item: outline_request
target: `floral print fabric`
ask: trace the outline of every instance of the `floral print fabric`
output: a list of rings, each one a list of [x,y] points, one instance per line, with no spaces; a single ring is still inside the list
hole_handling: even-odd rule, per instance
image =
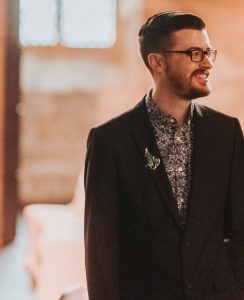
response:
[[[158,148],[161,155],[166,172],[167,173],[174,197],[177,203],[180,219],[183,227],[185,226],[190,193],[192,172],[192,162],[193,140],[193,124],[192,119],[193,103],[191,104],[188,116],[183,126],[179,127],[176,120],[172,117],[159,109],[159,108],[153,101],[149,94],[146,98],[146,106],[150,121],[153,127],[154,132]]]

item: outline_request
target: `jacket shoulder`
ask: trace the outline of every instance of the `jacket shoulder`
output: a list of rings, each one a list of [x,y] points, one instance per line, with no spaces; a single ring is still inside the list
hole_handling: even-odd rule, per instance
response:
[[[196,103],[194,103],[195,108],[197,113],[201,116],[204,117],[217,119],[229,121],[236,121],[237,119],[237,118],[219,111],[214,109],[207,106]]]
[[[97,133],[109,135],[107,134],[114,134],[118,135],[122,133],[122,131],[126,130],[127,127],[128,129],[128,125],[133,117],[133,115],[141,110],[144,110],[145,105],[144,103],[144,99],[142,99],[136,106],[109,120],[92,128],[91,130],[96,132]]]

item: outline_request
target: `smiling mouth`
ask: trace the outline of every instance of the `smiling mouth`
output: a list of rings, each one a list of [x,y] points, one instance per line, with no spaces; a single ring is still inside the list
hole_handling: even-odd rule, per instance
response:
[[[208,81],[209,79],[209,75],[211,74],[207,71],[199,71],[195,73],[194,76],[197,76],[195,77],[202,79],[200,80]]]

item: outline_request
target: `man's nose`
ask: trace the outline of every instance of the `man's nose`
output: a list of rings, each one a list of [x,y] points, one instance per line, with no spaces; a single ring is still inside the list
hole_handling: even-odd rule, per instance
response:
[[[200,62],[201,67],[203,67],[207,69],[211,69],[213,67],[213,63],[207,55],[205,53],[204,58],[202,62]]]

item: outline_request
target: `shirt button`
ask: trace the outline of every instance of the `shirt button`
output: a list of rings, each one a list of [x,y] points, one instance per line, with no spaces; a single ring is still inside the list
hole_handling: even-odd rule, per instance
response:
[[[180,172],[182,172],[183,168],[182,170],[182,167],[179,167],[178,170]]]

